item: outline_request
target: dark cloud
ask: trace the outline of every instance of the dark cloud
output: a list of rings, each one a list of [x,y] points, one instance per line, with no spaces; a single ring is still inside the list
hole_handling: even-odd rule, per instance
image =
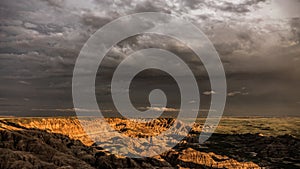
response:
[[[4,112],[22,112],[27,111],[30,115],[30,110],[37,109],[58,110],[72,107],[71,86],[71,81],[74,64],[81,48],[89,37],[100,27],[121,16],[138,12],[161,12],[174,14],[190,20],[203,31],[213,43],[219,53],[224,65],[228,79],[228,85],[230,98],[227,112],[234,112],[267,111],[272,112],[276,108],[281,111],[285,111],[294,115],[300,104],[292,105],[300,101],[299,93],[293,91],[299,83],[300,65],[300,35],[299,2],[294,0],[284,2],[265,0],[243,0],[239,1],[227,0],[218,1],[202,0],[190,0],[186,1],[178,0],[167,1],[133,0],[118,1],[102,0],[81,1],[63,0],[45,0],[41,1],[31,0],[22,1],[10,0],[2,0],[0,7],[0,101]],[[194,72],[205,76],[205,69],[192,51],[183,44],[171,38],[148,34],[131,37],[116,45],[107,56],[103,63],[105,76],[109,77],[117,64],[129,54],[140,49],[152,47],[162,48],[173,52],[181,57],[187,62]],[[98,94],[108,95],[109,91],[108,82],[98,85],[97,90]],[[211,90],[206,84],[201,93]],[[152,77],[156,72],[149,72],[143,75]],[[247,86],[247,91],[242,90],[242,86]],[[252,106],[248,111],[247,102]],[[148,107],[143,104],[139,107]],[[259,105],[261,101],[265,105]],[[111,105],[107,104],[107,110]]]
[[[117,18],[120,16],[117,12],[110,12],[108,13],[104,16],[97,16],[92,13],[92,12],[88,12],[84,14],[83,14],[81,18],[84,25],[92,26],[93,28],[97,29],[101,28],[104,25]]]
[[[300,43],[300,17],[296,18],[292,18],[290,22],[291,24],[292,33],[293,33],[295,40],[297,43]]]
[[[136,13],[143,12],[159,12],[170,13],[172,12],[168,9],[167,5],[159,2],[149,1],[145,1],[142,3],[137,4],[134,10],[134,12],[138,12]]]
[[[65,0],[41,0],[47,2],[50,6],[59,7],[60,7],[60,8],[64,6],[64,4]]]
[[[219,1],[201,0],[191,0],[189,1],[184,1],[184,5],[192,9],[200,9],[204,7],[208,7],[215,10],[219,10],[224,12],[241,13],[245,13],[250,12],[253,7],[257,7],[258,6],[260,2],[266,2],[266,0],[248,0],[241,2],[237,3],[225,1]]]

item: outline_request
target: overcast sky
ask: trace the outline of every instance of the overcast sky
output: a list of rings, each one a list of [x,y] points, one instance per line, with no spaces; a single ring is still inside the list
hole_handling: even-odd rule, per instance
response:
[[[226,72],[228,87],[228,94],[225,115],[244,116],[299,116],[300,100],[300,0],[183,0],[163,0],[159,1],[145,0],[30,0],[23,1],[11,0],[0,0],[0,25],[0,115],[38,116],[45,115],[62,115],[71,114],[73,106],[71,89],[72,83],[71,79],[75,62],[80,50],[89,37],[102,26],[119,17],[139,12],[161,12],[173,14],[191,22],[201,29],[213,43],[220,56]],[[203,69],[193,58],[193,53],[182,44],[171,38],[146,34],[133,37],[121,42],[113,48],[102,63],[105,67],[103,75],[109,77],[116,65],[129,54],[140,49],[150,47],[164,48],[181,56],[189,65],[195,73],[199,72],[199,83],[201,98],[204,104],[209,102],[210,94],[218,94],[211,91],[205,75],[201,76]],[[132,91],[132,101],[135,106],[142,109],[148,106],[147,93],[152,87],[160,87],[165,89],[171,100],[168,106],[171,110],[176,110],[178,106],[178,99],[172,97],[177,95],[177,87],[170,78],[162,79],[157,76],[163,76],[162,72],[142,72],[134,84],[136,91]],[[96,92],[103,109],[108,112],[114,112],[109,93],[109,81],[105,81],[102,74],[96,81]],[[145,90],[145,77],[152,82],[150,88]],[[200,107],[203,111],[209,107],[205,106]]]

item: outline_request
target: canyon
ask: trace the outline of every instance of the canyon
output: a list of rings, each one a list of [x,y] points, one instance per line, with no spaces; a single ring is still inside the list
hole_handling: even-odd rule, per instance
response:
[[[143,158],[130,158],[107,151],[105,147],[112,144],[117,146],[121,142],[110,142],[101,140],[100,136],[105,135],[101,129],[102,124],[97,123],[102,120],[95,118],[89,118],[80,121],[75,117],[59,117],[55,118],[4,118],[0,119],[0,168],[111,168],[254,168],[296,168],[300,167],[299,161],[300,157],[299,149],[300,143],[297,130],[292,133],[281,133],[284,135],[274,135],[268,130],[258,130],[263,133],[256,133],[246,132],[234,133],[235,129],[228,130],[229,126],[228,123],[234,119],[228,119],[221,123],[216,131],[208,141],[201,145],[198,142],[199,133],[203,130],[203,126],[199,124],[195,124],[187,136],[174,147],[169,149],[161,154]],[[148,138],[154,137],[167,130],[174,124],[175,119],[157,119],[149,122],[139,123],[130,120],[118,118],[109,118],[104,120],[115,130],[124,136],[149,139]],[[134,148],[127,153],[134,153],[135,148],[143,149],[143,144],[139,145],[134,144]],[[88,130],[82,128],[83,122],[88,124]]]

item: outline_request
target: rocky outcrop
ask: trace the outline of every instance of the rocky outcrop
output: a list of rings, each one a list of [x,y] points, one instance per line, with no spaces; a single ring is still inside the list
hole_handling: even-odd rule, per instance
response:
[[[152,156],[172,148],[177,142],[174,137],[181,134],[183,138],[188,131],[182,123],[177,122],[177,125],[182,133],[177,133],[177,135],[173,135],[174,132],[170,131],[164,138],[168,137],[169,142],[166,142],[162,139],[153,138],[151,137],[160,134],[169,128],[174,123],[175,119],[158,119],[147,122],[138,122],[134,120],[129,120],[118,118],[109,118],[103,119],[86,117],[79,120],[73,117],[68,118],[36,118],[30,119],[26,118],[5,120],[4,122],[8,123],[12,122],[26,128],[36,128],[49,131],[50,132],[63,134],[68,136],[73,139],[77,139],[89,146],[95,143],[105,148],[109,147],[113,149],[117,147],[123,147],[122,152],[123,155],[133,154],[137,156],[141,155],[141,150],[148,149],[149,141],[152,140],[158,146],[151,149],[149,149],[147,156]],[[139,142],[133,140],[129,141],[129,138],[121,139],[124,137],[122,136],[142,138]],[[120,135],[116,135],[110,131],[112,129],[122,134]],[[110,124],[111,127],[103,125],[104,122]],[[80,126],[85,125],[84,129]],[[11,127],[10,125],[5,127]],[[112,145],[116,146],[112,147]]]
[[[6,169],[33,168],[74,168],[83,169],[102,168],[146,168],[161,167],[172,168],[170,164],[161,158],[133,159],[117,156],[105,151],[101,147],[86,146],[78,140],[74,140],[61,134],[50,133],[42,130],[34,129],[8,130],[0,130],[0,168]]]
[[[87,161],[95,161],[94,157],[90,155],[91,150],[92,149],[82,144],[80,141],[73,140],[69,138],[59,134],[51,134],[44,131],[34,130],[20,130],[16,131],[4,130],[0,130],[0,138],[1,142],[0,144],[1,150],[0,161],[0,168],[57,168],[62,167],[83,168],[89,169],[90,168],[94,168]]]
[[[0,120],[0,168],[10,169],[11,168],[258,168],[262,167],[271,168],[295,168],[300,167],[299,163],[300,155],[299,151],[300,143],[299,139],[289,135],[285,135],[276,137],[266,137],[261,134],[215,134],[203,145],[198,144],[198,132],[194,130],[180,143],[172,149],[160,155],[149,158],[132,159],[112,154],[100,148],[105,147],[105,143],[100,143],[98,146],[88,137],[77,119],[73,118],[47,118],[21,119],[12,119]],[[106,119],[113,128],[128,136],[146,138],[166,130],[175,122],[171,119],[159,119],[155,121],[138,124],[122,119],[113,118]],[[90,128],[93,130],[99,127],[93,123]]]
[[[82,141],[85,145],[91,145],[94,143],[85,132],[81,126],[80,122],[77,118],[73,117],[61,117],[63,118],[57,117],[59,118],[17,118],[5,119],[1,120],[0,126],[3,128],[7,129],[16,130],[22,129],[23,126],[26,130],[28,128],[44,130],[54,133],[57,133],[62,134],[68,136],[73,139]],[[14,127],[14,125],[18,125],[20,127]]]
[[[214,152],[219,154],[226,155],[231,158],[237,159],[238,161],[242,161],[249,160],[257,162],[260,166],[270,168],[300,168],[300,148],[300,140],[290,135],[285,135],[274,137],[273,136],[267,137],[258,133],[256,134],[236,134],[232,135],[224,134],[215,134],[204,145],[210,149],[203,149],[200,151],[208,152],[213,150]]]
[[[9,125],[11,123],[19,125],[20,127],[31,128],[35,128],[49,131],[54,133],[58,133],[66,135],[74,139],[77,139],[81,141],[86,145],[91,145],[95,142],[92,140],[99,141],[95,138],[90,138],[91,135],[99,135],[104,130],[102,127],[102,121],[96,118],[88,118],[79,120],[73,116],[68,118],[22,118],[8,119],[3,121],[2,125],[3,127],[5,123],[9,124],[4,127],[9,128],[16,130],[19,128],[13,128],[13,126]],[[149,122],[140,123],[133,120],[128,120],[120,118],[108,118],[104,120],[115,130],[123,134],[132,137],[136,137],[145,138],[158,135],[166,130],[174,123],[175,119],[156,119]],[[87,125],[89,131],[85,131],[80,125]],[[88,136],[85,132],[93,133]]]
[[[181,167],[188,168],[201,168],[205,167],[216,168],[222,168],[243,169],[259,169],[260,167],[256,164],[252,162],[239,162],[226,156],[224,156],[218,155],[212,152],[208,153],[198,151],[192,148],[188,148],[179,152],[174,150],[170,151],[166,154],[166,158],[168,161],[172,161],[173,164],[176,164]]]

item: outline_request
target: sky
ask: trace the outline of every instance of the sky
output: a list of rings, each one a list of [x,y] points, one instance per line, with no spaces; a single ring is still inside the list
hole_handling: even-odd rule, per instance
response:
[[[0,11],[0,116],[47,116],[74,115],[72,97],[72,75],[75,62],[81,49],[90,36],[102,26],[119,17],[140,12],[161,12],[175,15],[192,23],[204,32],[214,45],[222,61],[226,73],[228,94],[224,115],[229,116],[299,116],[300,104],[300,33],[300,0],[294,0],[184,0],[160,0],[156,1],[146,0],[30,0],[23,1],[10,0],[1,0]],[[168,37],[151,34],[141,34],[124,40],[114,46],[101,63],[105,68],[98,75],[96,81],[96,91],[99,107],[105,112],[111,113],[115,111],[109,91],[110,78],[114,68],[129,54],[140,49],[154,47],[166,49],[181,56],[196,75],[199,86],[201,98],[201,112],[206,112],[209,107],[210,96],[218,93],[211,91],[204,67],[184,44]],[[155,88],[163,88],[169,100],[166,110],[173,111],[179,110],[178,88],[173,79],[161,72],[150,70],[140,73],[132,83],[131,100],[134,106],[139,109],[147,109],[149,105],[148,97],[149,91]],[[152,109],[160,109],[159,106]]]

